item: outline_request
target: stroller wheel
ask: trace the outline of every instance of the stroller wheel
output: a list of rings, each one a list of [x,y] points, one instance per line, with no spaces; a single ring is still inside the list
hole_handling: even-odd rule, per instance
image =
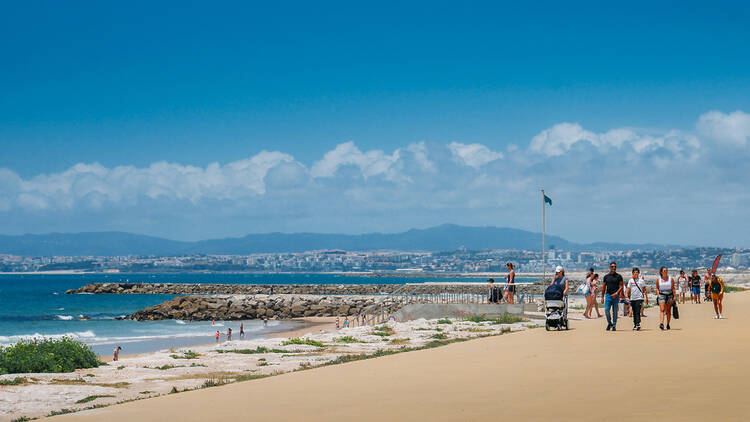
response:
[[[569,327],[567,319],[564,324],[565,328],[565,330],[569,330]]]
[[[562,329],[562,325],[558,323],[557,328],[558,331],[561,331]]]
[[[550,325],[548,321],[547,323],[546,321],[545,326],[546,331],[549,331],[550,329]]]

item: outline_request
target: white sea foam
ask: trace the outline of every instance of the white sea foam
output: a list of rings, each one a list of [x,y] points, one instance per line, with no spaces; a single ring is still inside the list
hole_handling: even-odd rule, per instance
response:
[[[82,340],[96,338],[95,333],[91,331],[84,331],[82,332],[73,332],[58,334],[42,334],[38,333],[30,334],[25,334],[6,336],[0,336],[0,344],[4,344],[6,345],[25,340],[31,340],[38,339],[36,340],[51,339],[59,339],[64,337]]]
[[[56,315],[56,318],[60,320],[72,320],[73,318],[73,316],[69,315]]]
[[[184,325],[185,323],[184,321],[180,320],[176,320],[174,321],[178,324]]]

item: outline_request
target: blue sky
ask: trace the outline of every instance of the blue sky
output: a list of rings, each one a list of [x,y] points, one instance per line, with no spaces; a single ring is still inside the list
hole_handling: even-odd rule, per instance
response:
[[[216,8],[202,3],[134,3],[124,7],[92,2],[6,4],[0,19],[3,64],[0,73],[0,233],[121,230],[188,240],[277,230],[346,232],[395,231],[444,223],[507,226],[539,231],[538,188],[545,186],[555,201],[550,231],[576,241],[613,240],[739,246],[749,246],[747,221],[750,143],[750,6],[739,2],[632,3],[625,9],[586,3],[537,2],[529,5],[472,2],[465,5],[444,2],[356,4],[349,2],[317,4],[287,2],[277,5],[227,2]]]

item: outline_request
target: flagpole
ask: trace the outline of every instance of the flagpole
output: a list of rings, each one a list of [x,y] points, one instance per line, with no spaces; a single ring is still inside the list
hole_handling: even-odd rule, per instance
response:
[[[544,283],[546,276],[546,263],[545,242],[546,218],[546,214],[545,193],[542,188],[542,200],[543,216],[542,239],[542,249],[543,271],[543,277],[542,279]]]

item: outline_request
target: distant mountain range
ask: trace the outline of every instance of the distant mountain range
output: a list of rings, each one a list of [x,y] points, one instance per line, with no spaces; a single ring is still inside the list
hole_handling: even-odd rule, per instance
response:
[[[299,252],[315,250],[340,249],[351,251],[393,250],[412,251],[453,251],[463,247],[470,250],[508,249],[538,250],[541,246],[541,234],[517,229],[492,227],[471,227],[447,224],[425,229],[413,229],[405,232],[389,234],[375,233],[356,235],[304,233],[282,233],[250,234],[243,237],[206,240],[190,242],[172,240],[151,236],[119,232],[56,233],[36,235],[0,235],[0,254],[9,254],[29,256],[50,256],[54,255],[71,256],[91,255],[98,256],[133,255],[157,255],[168,256],[199,253],[210,254],[244,254],[270,252]],[[570,242],[560,237],[547,235],[546,246],[573,251],[590,250],[666,249],[679,247],[674,245],[603,243],[581,244]]]

